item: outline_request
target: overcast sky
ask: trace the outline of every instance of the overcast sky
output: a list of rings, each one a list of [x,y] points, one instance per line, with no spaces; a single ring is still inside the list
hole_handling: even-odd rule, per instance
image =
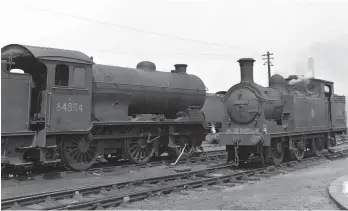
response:
[[[347,67],[348,57],[348,1],[331,1],[259,0],[105,0],[62,0],[58,1],[19,0],[15,1],[0,1],[2,26],[0,43],[1,47],[13,43],[78,50],[94,57],[96,63],[133,67],[140,61],[147,60],[155,62],[158,70],[170,71],[175,63],[188,63],[188,72],[202,77],[210,92],[226,90],[241,79],[237,60],[242,57],[252,57],[256,59],[254,76],[257,83],[267,85],[267,71],[260,56],[268,50],[274,53],[273,67],[272,72],[281,74],[286,77],[290,74],[306,74],[308,56],[314,56],[316,77],[336,81],[336,93],[348,95],[348,71]],[[164,34],[160,37],[157,33]]]

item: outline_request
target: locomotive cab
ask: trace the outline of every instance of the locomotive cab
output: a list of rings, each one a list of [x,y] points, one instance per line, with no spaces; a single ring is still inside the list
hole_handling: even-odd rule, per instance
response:
[[[19,128],[11,126],[4,126],[3,132],[15,132],[19,130],[31,130],[31,126],[38,124],[43,123],[42,119],[39,119],[38,115],[41,110],[41,92],[46,89],[47,81],[47,69],[45,64],[40,61],[38,61],[29,55],[24,53],[16,52],[17,49],[12,49],[12,51],[2,51],[2,62],[1,66],[3,87],[2,85],[2,99],[8,103],[3,104],[4,108],[7,112],[3,112],[2,121],[7,123],[14,120],[16,125],[21,120],[26,120],[25,127]],[[12,71],[17,69],[22,71]],[[14,117],[19,114],[18,118]]]
[[[92,65],[94,64],[88,56],[79,52],[56,49],[11,44],[6,46],[1,49],[2,113],[1,119],[2,123],[2,163],[24,163],[40,161],[44,163],[47,162],[56,162],[55,154],[54,150],[59,142],[54,133],[67,134],[71,133],[71,131],[80,132],[88,131],[91,127],[91,104],[92,96],[91,92],[92,86]],[[22,70],[22,72],[16,71],[12,71],[16,69]]]
[[[7,113],[10,115],[21,109],[22,113],[27,110],[27,130],[37,131],[45,128],[49,131],[67,131],[72,129],[83,130],[87,130],[90,126],[90,117],[84,114],[90,113],[91,108],[91,95],[90,91],[92,82],[91,71],[93,62],[85,55],[81,53],[72,51],[67,52],[58,49],[42,48],[28,46],[14,45],[9,45],[2,48],[2,80],[6,82],[2,90],[11,90],[11,93],[3,93],[8,98],[13,100],[6,109]],[[24,88],[20,89],[16,84],[23,83],[24,78],[27,84],[27,90]],[[23,70],[24,74],[14,73],[9,72],[13,69],[19,69]],[[28,102],[19,103],[20,99]],[[7,122],[6,117],[1,120]],[[13,131],[12,132],[18,131],[18,128]],[[19,104],[15,106],[12,104]]]

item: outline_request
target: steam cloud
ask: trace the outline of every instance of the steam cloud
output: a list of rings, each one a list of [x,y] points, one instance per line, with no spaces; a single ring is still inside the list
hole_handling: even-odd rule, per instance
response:
[[[297,78],[298,79],[294,79],[290,80],[288,84],[290,85],[294,85],[302,82],[306,84],[306,85],[309,84],[310,80],[310,78],[308,77],[306,77],[302,75],[298,75]]]

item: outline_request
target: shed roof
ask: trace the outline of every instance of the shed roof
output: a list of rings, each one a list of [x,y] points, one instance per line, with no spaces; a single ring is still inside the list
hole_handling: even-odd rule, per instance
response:
[[[23,45],[15,44],[5,45],[1,50],[1,55],[2,59],[7,58],[8,58],[12,55],[13,57],[18,56],[31,56],[37,59],[54,60],[72,62],[81,63],[94,64],[93,60],[85,54],[81,52],[77,51],[67,50],[54,48],[40,47]]]

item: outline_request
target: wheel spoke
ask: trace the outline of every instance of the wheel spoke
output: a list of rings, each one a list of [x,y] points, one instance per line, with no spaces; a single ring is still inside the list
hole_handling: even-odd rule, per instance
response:
[[[138,148],[138,150],[135,157],[136,158],[139,160],[139,157],[141,152],[141,148]],[[141,160],[141,159],[140,158],[140,160]]]
[[[91,161],[89,155],[88,157],[88,153],[86,151],[84,154],[85,158],[85,162],[88,163]]]
[[[138,145],[134,145],[130,147],[131,152],[132,151],[136,148],[138,147]]]
[[[72,141],[70,143],[75,145],[78,146],[79,142],[74,140],[70,140]]]
[[[143,150],[142,148],[141,153],[141,157],[144,158],[148,155],[147,154],[144,148]]]
[[[87,152],[91,152],[93,156],[94,153],[95,155],[95,151],[94,151],[90,149],[88,149]]]
[[[73,158],[75,162],[76,161],[77,161],[79,157],[80,153],[80,151],[77,151],[74,156]]]
[[[88,155],[86,151],[84,154],[85,160],[85,162],[86,164],[90,162],[89,156]]]
[[[69,153],[70,156],[74,158],[79,152],[78,149],[75,149]]]
[[[82,153],[79,153],[79,155],[77,160],[80,164],[81,163]]]
[[[85,163],[86,165],[87,161],[86,156],[86,152],[85,152],[83,153],[82,154],[81,159],[82,163]]]
[[[75,153],[80,151],[79,150],[78,148],[72,148],[74,149],[70,149],[68,150],[70,155],[75,154]]]
[[[140,149],[138,155],[138,159],[141,161],[143,158],[143,151],[144,150]]]
[[[132,156],[135,157],[135,155],[140,149],[138,147],[132,152]]]
[[[93,157],[94,153],[92,150],[88,150],[86,153],[86,157],[87,155],[90,161],[91,161]]]
[[[81,163],[86,163],[85,157],[85,153],[83,153],[85,152],[81,153]]]

